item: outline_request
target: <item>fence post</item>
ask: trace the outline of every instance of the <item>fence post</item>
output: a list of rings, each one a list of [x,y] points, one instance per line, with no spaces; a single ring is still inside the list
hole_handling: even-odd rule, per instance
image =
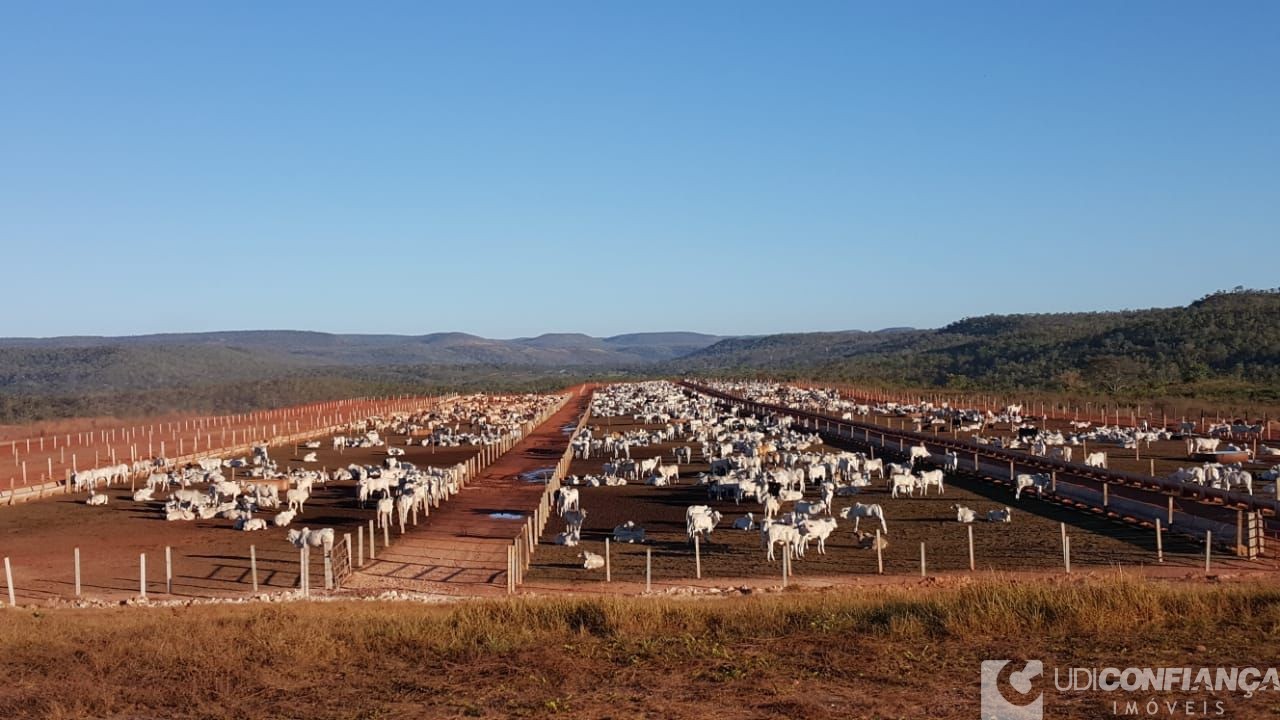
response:
[[[883,562],[880,529],[875,529],[875,536],[874,540],[875,544],[877,561],[877,573],[882,575],[884,571],[883,566]]]
[[[605,560],[606,582],[611,582],[611,566],[610,543],[610,538],[605,538]]]
[[[1067,552],[1067,541],[1068,543],[1065,527],[1065,522],[1060,522],[1060,542],[1062,550],[1064,567],[1068,566]]]
[[[926,560],[925,543],[921,541],[920,548],[920,567],[921,577],[926,577]]]
[[[651,593],[651,548],[646,548],[646,593]],[[6,567],[7,565],[7,558],[6,560]]]
[[[347,574],[352,573],[354,569],[352,566],[353,559],[352,550],[353,550],[352,537],[351,533],[344,533],[346,556]],[[335,578],[335,586],[340,588],[340,580]]]
[[[255,595],[258,591],[258,578],[256,558],[256,547],[252,544],[250,548],[251,572],[252,588]]]
[[[324,568],[324,573],[325,591],[333,591],[333,575],[332,558],[330,554],[326,552],[323,554]]]
[[[968,548],[969,568],[971,572],[975,570],[975,559],[973,533],[973,525],[967,525],[968,537]]]
[[[357,567],[363,567],[364,563],[364,530],[363,525],[357,528]]]
[[[1206,530],[1205,553],[1205,573],[1209,575],[1211,568],[1211,531]]]
[[[173,581],[172,564],[171,547],[166,545],[165,551],[166,573],[166,594],[173,595]]]
[[[696,578],[701,579],[700,543],[699,535],[695,533],[694,537],[695,553],[695,564]]]
[[[1155,530],[1157,554],[1158,562],[1163,562],[1162,533],[1161,520],[1157,517],[1155,520]]]
[[[307,551],[307,546],[305,545],[299,549],[299,570],[300,574],[299,579],[299,589],[304,598],[308,596],[308,575],[309,573]]]
[[[1065,570],[1067,574],[1071,574],[1071,565],[1070,538],[1068,535],[1065,539]]]
[[[10,560],[7,556],[4,559],[5,573],[6,582],[8,594],[8,599],[10,607],[16,607],[16,600]]]
[[[147,599],[146,574],[146,554],[142,553],[140,556],[140,572],[139,579],[140,597],[143,601]]]
[[[371,561],[376,559],[375,536],[375,529],[374,520],[369,520],[369,557]]]
[[[75,595],[77,598],[81,597],[81,573],[80,550],[77,546],[74,550],[74,569],[75,591]]]

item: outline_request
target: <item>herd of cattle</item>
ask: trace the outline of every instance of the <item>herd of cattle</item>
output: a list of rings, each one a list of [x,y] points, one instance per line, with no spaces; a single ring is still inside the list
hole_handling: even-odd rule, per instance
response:
[[[689,481],[705,487],[708,502],[685,509],[685,534],[691,542],[708,538],[723,522],[727,502],[746,511],[729,523],[736,530],[759,533],[765,557],[772,561],[779,545],[792,557],[802,557],[812,544],[821,555],[842,521],[848,521],[859,547],[883,546],[889,533],[886,509],[898,498],[945,493],[947,474],[960,467],[955,452],[933,453],[923,445],[907,448],[902,462],[826,447],[818,435],[797,426],[792,415],[768,413],[749,415],[735,406],[664,381],[613,384],[596,390],[590,409],[592,418],[625,418],[626,430],[609,432],[588,424],[568,440],[577,459],[601,459],[600,473],[569,477],[556,496],[555,508],[566,525],[555,542],[577,547],[587,513],[580,502],[584,488],[643,483],[657,488]],[[502,442],[563,398],[543,395],[477,396],[450,399],[428,412],[358,421],[330,440],[333,451],[386,448],[380,465],[351,463],[333,470],[313,468],[323,445],[316,439],[299,449],[301,466],[281,468],[265,442],[255,445],[247,458],[201,458],[179,467],[163,459],[78,471],[70,478],[75,491],[88,491],[88,505],[109,504],[100,486],[143,479],[132,500],[152,504],[169,521],[222,518],[243,532],[288,527],[303,514],[315,487],[334,482],[350,484],[357,507],[372,506],[378,526],[404,525],[453,496],[465,481],[466,466],[420,467],[403,459],[408,446],[484,446]],[[842,397],[836,390],[759,382],[713,382],[709,386],[747,400],[848,419],[878,415],[909,419],[917,429],[967,433],[978,443],[1106,468],[1108,447],[1133,448],[1159,441],[1184,440],[1189,454],[1223,452],[1254,453],[1243,440],[1260,428],[1238,423],[1210,427],[1207,435],[1196,435],[1190,423],[1173,428],[1095,426],[1082,422],[1055,430],[1011,404],[997,413],[928,403],[864,403]],[[1172,480],[1253,493],[1254,475],[1240,463],[1205,462],[1175,471]],[[956,522],[1011,523],[1010,507],[971,508],[953,504]],[[1052,482],[1047,474],[1025,473],[1014,477],[1015,502],[1028,491],[1042,497]],[[304,529],[288,534],[294,545],[332,546],[333,529]],[[612,529],[614,542],[646,542],[643,518],[632,518]],[[1280,462],[1280,451],[1259,443],[1255,460]],[[880,502],[861,502],[865,491],[878,483],[886,491]],[[1262,480],[1280,480],[1279,464],[1259,474]],[[871,521],[879,532],[864,532],[860,522]],[[588,568],[599,558],[584,551]],[[991,431],[998,423],[1008,428],[1002,435]],[[706,471],[690,471],[695,461]]]
[[[911,448],[910,462],[892,463],[857,452],[837,451],[823,445],[819,435],[797,429],[791,416],[770,414],[748,416],[726,402],[688,391],[664,381],[612,385],[596,392],[591,409],[592,418],[629,418],[638,428],[604,434],[600,428],[584,427],[571,441],[577,458],[604,457],[601,475],[570,476],[556,496],[555,508],[566,524],[555,542],[577,547],[588,511],[581,506],[582,488],[640,483],[660,487],[686,480],[704,486],[709,500],[756,507],[732,521],[733,529],[759,533],[765,558],[772,561],[779,546],[792,557],[801,558],[812,544],[820,555],[842,520],[849,521],[858,545],[867,548],[887,544],[888,524],[884,504],[852,500],[876,482],[883,483],[890,498],[944,493],[946,468],[955,469],[958,458],[949,455],[941,467],[931,467],[925,448]],[[684,525],[688,541],[707,539],[725,518],[722,512],[706,503],[687,507]],[[645,542],[645,529],[633,518],[613,528],[611,538],[618,543]],[[675,462],[663,463],[666,453],[640,460],[630,458],[633,448],[663,445]],[[984,511],[980,516],[994,523],[1010,523],[1013,514],[1007,506]],[[980,514],[972,508],[953,506],[959,522],[974,522]],[[704,473],[681,472],[695,458],[709,467]],[[598,566],[597,555],[583,551],[584,567]],[[875,523],[879,531],[873,534],[860,529],[863,518]]]
[[[1106,448],[1133,449],[1159,441],[1184,440],[1189,457],[1219,453],[1227,457],[1241,455],[1255,462],[1273,466],[1261,472],[1260,479],[1270,482],[1280,480],[1280,450],[1259,443],[1256,457],[1248,440],[1258,441],[1264,429],[1261,424],[1219,423],[1208,425],[1206,435],[1196,436],[1196,423],[1179,421],[1176,428],[1152,428],[1144,421],[1133,427],[1114,425],[1094,425],[1086,421],[1073,421],[1068,432],[1048,429],[1043,419],[1024,416],[1021,405],[1010,405],[997,412],[920,402],[915,404],[885,403],[871,405],[843,398],[836,389],[804,388],[765,382],[718,383],[718,388],[757,402],[830,415],[848,420],[872,414],[910,419],[916,432],[942,428],[970,435],[975,442],[997,448],[1021,450],[1037,456],[1050,457],[1070,462],[1077,456],[1088,466],[1106,468],[1108,464]],[[1243,462],[1205,462],[1198,466],[1177,469],[1168,479],[1210,487],[1254,493],[1253,476]],[[1008,425],[1009,437],[983,433],[997,424]],[[1265,486],[1265,491],[1275,493],[1274,483]]]
[[[460,463],[446,467],[420,467],[402,459],[409,446],[486,446],[519,435],[524,426],[564,399],[560,396],[530,394],[517,396],[472,396],[449,398],[427,412],[373,418],[351,423],[342,434],[331,438],[332,450],[385,449],[381,465],[353,463],[331,470],[305,467],[315,462],[323,442],[314,439],[300,447],[302,467],[283,467],[271,457],[269,443],[254,443],[248,457],[225,459],[214,457],[198,458],[180,467],[163,458],[76,472],[70,477],[73,491],[89,491],[85,503],[92,506],[108,506],[109,496],[98,488],[142,479],[132,498],[135,503],[151,503],[169,521],[227,519],[235,530],[252,531],[289,527],[302,514],[316,487],[333,482],[351,484],[358,507],[373,506],[378,527],[389,526],[397,520],[402,533],[407,522],[454,496],[466,479],[467,465]],[[307,545],[332,550],[334,528],[289,531],[287,539],[297,547]],[[391,437],[402,438],[402,446],[388,445]]]

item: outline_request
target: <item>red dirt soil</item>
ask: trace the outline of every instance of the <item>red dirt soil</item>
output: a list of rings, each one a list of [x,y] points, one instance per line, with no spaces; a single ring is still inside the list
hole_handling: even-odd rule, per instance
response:
[[[392,588],[439,593],[493,594],[505,592],[508,547],[521,532],[526,518],[538,505],[546,485],[521,479],[520,474],[554,466],[566,449],[570,438],[564,428],[571,427],[587,408],[591,395],[579,386],[567,403],[533,432],[476,477],[458,495],[434,511],[428,521],[399,538],[374,561],[345,582],[347,588],[358,589]],[[511,520],[493,517],[496,513],[521,515]]]

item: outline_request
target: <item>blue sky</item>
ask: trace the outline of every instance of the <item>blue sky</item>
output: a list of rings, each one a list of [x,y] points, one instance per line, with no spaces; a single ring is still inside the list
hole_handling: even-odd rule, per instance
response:
[[[106,334],[264,328],[417,333],[457,330],[498,337],[576,330],[599,335],[666,329],[740,333],[936,325],[983,313],[1131,308],[1182,304],[1219,287],[1280,285],[1280,2],[869,3],[639,2],[314,2],[24,3],[0,4],[0,232],[10,310],[0,316],[0,335]]]

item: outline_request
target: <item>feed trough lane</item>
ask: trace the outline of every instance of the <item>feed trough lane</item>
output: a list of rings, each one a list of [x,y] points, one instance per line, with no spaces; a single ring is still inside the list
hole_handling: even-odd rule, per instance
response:
[[[897,440],[902,447],[922,441],[935,448],[954,448],[960,453],[960,470],[966,470],[966,462],[976,454],[982,458],[981,473],[997,478],[1008,477],[1008,462],[1012,460],[1018,472],[1037,471],[1055,471],[1063,485],[1082,487],[1087,494],[1101,497],[1101,486],[1107,484],[1112,503],[1119,505],[1126,499],[1134,502],[1131,508],[1142,508],[1139,514],[1143,520],[1161,516],[1170,491],[1174,492],[1177,511],[1184,519],[1200,519],[1192,525],[1196,536],[1203,537],[1203,526],[1215,529],[1215,542],[1229,541],[1236,523],[1237,507],[1214,503],[1209,496],[1217,494],[1238,502],[1241,508],[1262,510],[1266,516],[1263,526],[1265,533],[1273,537],[1277,534],[1275,513],[1276,500],[1202,488],[1187,488],[1184,484],[1162,479],[1094,468],[979,446],[965,441],[932,437],[923,434],[830,417],[815,413],[746,400],[738,396],[694,383],[682,382],[686,388],[713,397],[717,397],[750,409],[758,408],[791,415],[808,423],[802,426],[821,432],[834,433],[855,443],[864,442],[857,434],[864,429],[870,433],[870,442],[897,457],[902,453],[892,445]],[[1172,532],[1185,531],[1184,522],[1167,527]],[[850,429],[844,433],[837,432],[841,426]]]
[[[554,466],[566,449],[571,438],[562,429],[575,423],[590,403],[591,394],[581,387],[573,389],[568,403],[471,481],[457,496],[431,511],[430,516],[401,536],[393,529],[391,546],[382,550],[380,534],[377,556],[345,584],[349,587],[371,589],[393,588],[423,592],[468,593],[505,592],[508,547],[520,533],[529,514],[538,506],[545,484],[520,477],[524,473]]]

